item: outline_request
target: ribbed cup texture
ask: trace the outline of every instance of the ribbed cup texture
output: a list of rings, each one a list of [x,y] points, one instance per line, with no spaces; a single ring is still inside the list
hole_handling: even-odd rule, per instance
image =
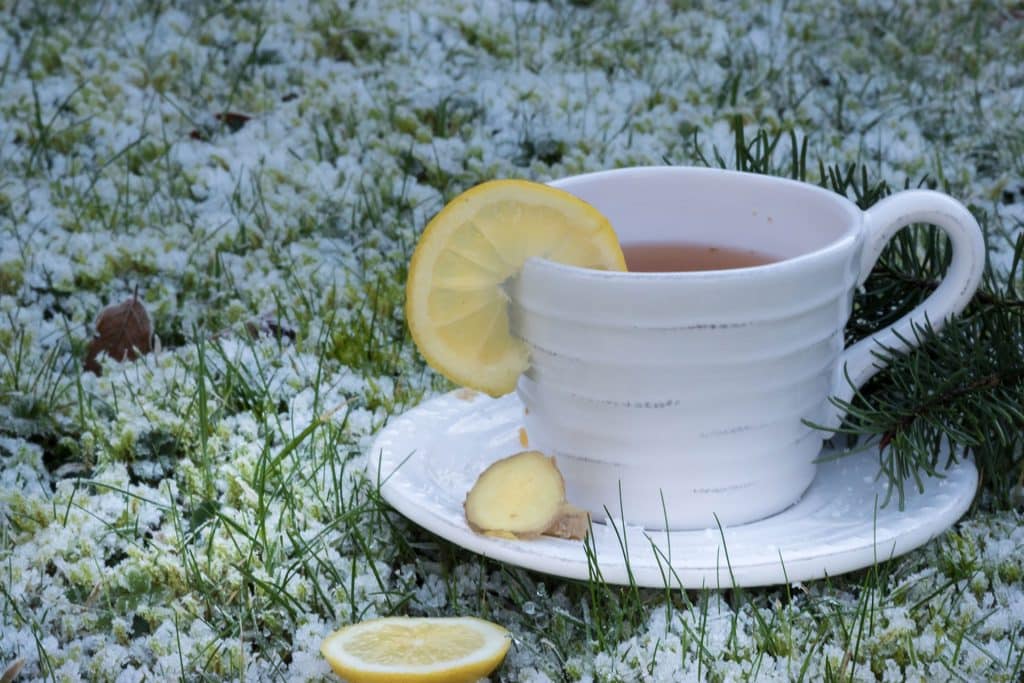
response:
[[[605,506],[618,517],[620,482],[624,517],[634,523],[661,528],[667,514],[674,528],[708,526],[738,523],[769,514],[794,501],[813,478],[813,462],[823,436],[804,422],[821,422],[837,375],[836,363],[843,346],[843,324],[849,315],[852,275],[795,302],[785,281],[799,276],[784,269],[749,279],[730,278],[709,289],[707,278],[685,278],[592,273],[532,263],[511,289],[513,331],[530,346],[531,366],[519,382],[518,392],[528,411],[525,417],[529,442],[555,454],[567,477],[570,499],[602,518]],[[701,315],[687,310],[686,302],[695,302]],[[661,300],[661,310],[649,305]]]
[[[565,475],[570,502],[587,508],[600,520],[608,513],[650,528],[696,528],[738,524],[765,517],[795,502],[811,482],[824,434],[807,425],[823,421],[829,413],[828,399],[843,378],[838,364],[860,260],[859,213],[840,198],[800,186],[727,174],[724,189],[717,174],[682,175],[674,173],[627,175],[633,190],[647,197],[622,206],[630,190],[620,182],[566,187],[610,212],[621,241],[670,241],[684,214],[687,224],[727,226],[717,231],[724,244],[764,250],[783,249],[781,262],[747,269],[683,273],[612,273],[567,267],[534,258],[506,288],[511,299],[511,328],[530,347],[531,365],[516,389],[526,408],[525,423],[530,445],[554,454]],[[682,178],[691,195],[673,191]],[[737,193],[731,202],[722,198],[730,191]]]

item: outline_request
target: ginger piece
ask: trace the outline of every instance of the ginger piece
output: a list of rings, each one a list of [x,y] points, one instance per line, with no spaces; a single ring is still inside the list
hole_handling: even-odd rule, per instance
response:
[[[464,505],[467,522],[473,531],[499,537],[536,538],[544,533],[567,538],[583,538],[589,526],[587,512],[566,503],[564,480],[553,458],[536,451],[524,451],[495,462],[483,472],[467,495]]]
[[[550,536],[575,540],[583,540],[590,529],[590,516],[588,512],[569,503],[564,503],[559,515],[553,523],[544,533]]]
[[[484,533],[505,532],[528,538],[543,534],[559,516],[565,497],[564,481],[553,460],[537,451],[524,451],[495,462],[483,472],[467,495],[464,505],[467,522],[474,531]]]

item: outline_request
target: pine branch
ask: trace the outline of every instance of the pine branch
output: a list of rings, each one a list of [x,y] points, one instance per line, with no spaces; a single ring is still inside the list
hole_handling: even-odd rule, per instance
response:
[[[858,441],[877,440],[879,466],[902,507],[908,482],[923,490],[923,475],[938,475],[945,466],[968,454],[974,457],[984,484],[997,505],[1013,504],[1013,486],[1024,486],[1024,261],[1024,236],[1022,232],[1017,239],[1009,274],[998,274],[987,268],[982,285],[967,309],[938,333],[929,327],[915,329],[915,348],[901,354],[879,347],[878,358],[885,367],[847,402],[834,402],[848,415],[835,434],[845,434]],[[947,237],[933,226],[916,226],[903,230],[890,241],[856,299],[846,331],[848,345],[892,323],[923,301],[939,284],[952,256]],[[789,177],[808,182],[807,139],[799,140],[794,132],[770,134],[761,130],[750,141],[744,136],[742,119],[733,120],[736,170]],[[872,181],[865,165],[828,166],[818,161],[818,182],[866,209],[892,192],[886,181]],[[710,161],[700,150],[694,138],[697,160],[709,166],[727,166],[723,155],[715,148]],[[787,157],[782,142],[787,134],[789,143]],[[919,185],[935,185],[926,178]]]
[[[880,348],[878,358],[889,366],[848,402],[836,402],[848,415],[839,432],[862,438],[878,437],[879,462],[902,506],[907,480],[922,488],[922,474],[936,474],[940,465],[940,454],[946,449],[948,462],[968,453],[974,457],[983,477],[983,483],[995,496],[997,504],[1008,504],[1012,487],[1020,479],[1024,441],[1024,302],[1017,293],[1020,267],[1015,265],[1001,291],[994,291],[991,273],[968,309],[938,333],[928,327],[915,330],[914,350],[897,355]],[[922,291],[922,297],[933,288],[919,286],[928,280],[883,266],[877,269],[877,278],[895,280]],[[859,317],[876,322],[889,317],[870,310],[862,310]],[[1016,241],[1015,258],[1018,265],[1024,253],[1024,234]],[[870,277],[866,287],[872,291]]]

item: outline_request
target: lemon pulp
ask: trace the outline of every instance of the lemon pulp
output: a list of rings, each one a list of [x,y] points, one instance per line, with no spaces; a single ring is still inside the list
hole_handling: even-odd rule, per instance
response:
[[[419,240],[411,260],[406,291],[406,318],[416,346],[430,365],[454,382],[497,396],[510,392],[529,361],[526,346],[509,331],[509,301],[502,285],[519,272],[528,258],[539,257],[570,265],[609,270],[625,270],[625,262],[615,232],[606,218],[595,208],[571,194],[543,184],[520,180],[495,180],[478,185],[453,199],[430,221]]]
[[[320,650],[334,671],[352,683],[370,683],[386,681],[428,682],[441,681],[453,683],[475,681],[491,672],[501,663],[511,644],[510,634],[503,627],[484,620],[470,617],[426,618],[388,617],[347,626],[333,633],[324,640]]]

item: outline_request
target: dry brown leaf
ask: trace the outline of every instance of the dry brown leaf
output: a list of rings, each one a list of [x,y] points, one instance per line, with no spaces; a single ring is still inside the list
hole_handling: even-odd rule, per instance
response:
[[[0,677],[0,683],[12,683],[25,665],[26,661],[24,657],[20,657],[11,662]]]
[[[290,341],[295,341],[297,335],[296,331],[285,322],[281,321],[271,313],[264,313],[258,318],[249,320],[245,324],[246,330],[250,336],[254,339],[264,336],[276,337],[280,339],[286,339]]]
[[[105,353],[116,361],[135,360],[138,356],[148,353],[152,350],[152,325],[150,317],[143,304],[136,294],[119,304],[108,306],[101,311],[95,322],[96,332],[88,346],[84,363],[84,368],[98,375],[103,371],[97,359],[101,353]]]
[[[252,117],[243,113],[228,111],[215,113],[214,116],[217,120],[227,125],[231,132],[236,132],[242,128]]]

